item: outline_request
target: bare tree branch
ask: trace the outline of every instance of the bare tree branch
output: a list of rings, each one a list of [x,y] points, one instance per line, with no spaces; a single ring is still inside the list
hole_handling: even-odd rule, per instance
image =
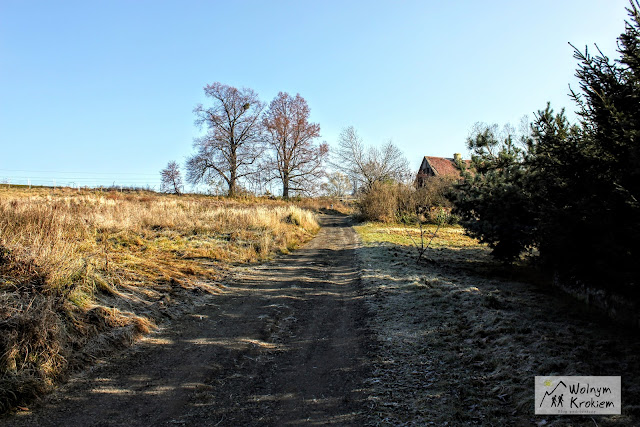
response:
[[[344,129],[339,136],[338,149],[332,161],[332,166],[346,174],[351,180],[355,190],[361,188],[366,190],[370,188],[374,182],[393,181],[403,182],[406,178],[409,170],[408,163],[402,152],[390,140],[380,148],[374,147],[365,147],[361,137],[357,133],[354,127],[350,126]]]
[[[239,180],[255,173],[256,161],[263,151],[262,138],[262,125],[259,119],[264,107],[253,90],[245,88],[239,89],[216,82],[204,87],[205,95],[213,99],[213,106],[208,109],[199,104],[194,110],[197,125],[206,128],[206,134],[194,140],[194,147],[197,152],[186,161],[187,179],[192,184],[207,182],[216,176],[222,178],[228,187],[228,196],[236,195]]]
[[[161,171],[161,191],[170,192],[179,195],[182,193],[183,183],[181,173],[178,164],[174,161],[170,161],[166,167]]]
[[[293,98],[287,93],[280,92],[270,104],[263,118],[263,125],[266,132],[266,140],[273,150],[273,155],[266,161],[266,166],[272,173],[270,179],[279,179],[283,186],[283,197],[288,199],[290,191],[309,193],[314,191],[320,177],[324,175],[323,161],[328,153],[328,146],[325,142],[317,145],[313,142],[320,136],[320,125],[308,122],[310,110],[305,99],[298,94]]]

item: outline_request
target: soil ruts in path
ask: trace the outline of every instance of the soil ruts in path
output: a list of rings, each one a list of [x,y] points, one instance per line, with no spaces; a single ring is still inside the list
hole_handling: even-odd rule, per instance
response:
[[[227,283],[223,294],[204,297],[188,315],[174,321],[121,354],[74,378],[30,411],[0,420],[0,424],[13,425],[69,426],[152,425],[217,425],[221,426],[323,424],[364,425],[366,396],[362,383],[367,376],[365,314],[359,294],[360,279],[355,252],[358,240],[346,217],[324,215],[321,219],[323,227],[316,238],[293,254],[259,266],[238,268]]]

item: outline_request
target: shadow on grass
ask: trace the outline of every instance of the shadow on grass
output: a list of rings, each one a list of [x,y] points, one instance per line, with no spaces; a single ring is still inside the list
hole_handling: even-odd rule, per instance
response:
[[[393,394],[401,410],[389,410],[381,415],[394,424],[412,420],[503,425],[508,424],[530,425],[542,421],[533,414],[533,383],[535,375],[622,375],[623,415],[600,418],[601,425],[636,425],[640,413],[640,344],[637,332],[615,325],[606,316],[584,309],[578,302],[547,285],[538,277],[531,278],[525,266],[505,266],[492,260],[487,249],[438,247],[427,251],[428,261],[417,264],[415,249],[405,245],[378,242],[367,245],[360,250],[365,263],[363,277],[375,317],[382,319],[377,325],[383,344],[381,350],[383,360],[403,360],[402,364],[391,369],[382,364],[373,367],[383,388],[380,399]],[[422,391],[414,376],[429,378],[429,386]],[[431,404],[423,413],[416,410],[426,398]],[[544,422],[563,423],[563,417],[546,417]],[[590,417],[571,417],[577,423],[591,422]],[[402,384],[402,388],[394,388],[394,384]]]
[[[368,372],[365,313],[359,291],[360,284],[355,251],[355,236],[326,248],[309,245],[293,254],[258,267],[241,269],[227,284],[224,293],[208,298],[181,320],[146,338],[130,350],[75,379],[36,410],[1,419],[7,425],[149,425],[168,424],[203,425],[364,424],[367,399],[364,382]],[[347,225],[346,217],[329,217],[322,220],[338,233]]]

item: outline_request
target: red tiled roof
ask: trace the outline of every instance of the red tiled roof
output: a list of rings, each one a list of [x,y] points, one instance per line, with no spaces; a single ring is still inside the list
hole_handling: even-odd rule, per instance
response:
[[[429,156],[425,156],[429,164],[437,176],[452,176],[456,177],[460,176],[460,172],[455,165],[454,160],[449,158],[435,157]]]
[[[423,165],[425,160],[428,165],[433,171],[436,176],[448,176],[458,178],[461,176],[460,171],[457,167],[454,159],[450,158],[446,158],[429,156],[424,156]],[[471,160],[461,160],[469,168],[471,164]],[[418,172],[423,172],[421,166],[421,170]]]
[[[457,167],[455,159],[429,156],[425,156],[416,177],[416,185],[419,187],[425,186],[428,181],[430,176],[445,177],[455,180],[460,180],[462,177],[461,172]],[[467,167],[467,171],[473,174],[473,171],[471,167],[471,160],[460,160]]]

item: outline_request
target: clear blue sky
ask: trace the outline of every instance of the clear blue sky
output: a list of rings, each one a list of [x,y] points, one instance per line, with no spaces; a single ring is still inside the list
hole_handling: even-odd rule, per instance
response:
[[[616,37],[623,32],[628,0],[348,1],[56,1],[0,0],[0,180],[47,182],[86,184],[158,185],[159,171],[171,160],[182,162],[192,151],[192,139],[199,134],[192,111],[195,105],[205,101],[202,86],[215,82],[254,89],[266,103],[280,91],[301,94],[310,104],[312,119],[321,125],[323,139],[334,145],[341,129],[352,124],[370,145],[379,145],[390,138],[403,150],[415,170],[424,155],[450,156],[455,152],[466,153],[465,140],[474,122],[517,124],[523,115],[531,117],[549,101],[558,109],[575,110],[567,95],[570,82],[577,88],[574,76],[576,65],[569,42],[581,47],[597,43],[604,52],[615,58]]]

